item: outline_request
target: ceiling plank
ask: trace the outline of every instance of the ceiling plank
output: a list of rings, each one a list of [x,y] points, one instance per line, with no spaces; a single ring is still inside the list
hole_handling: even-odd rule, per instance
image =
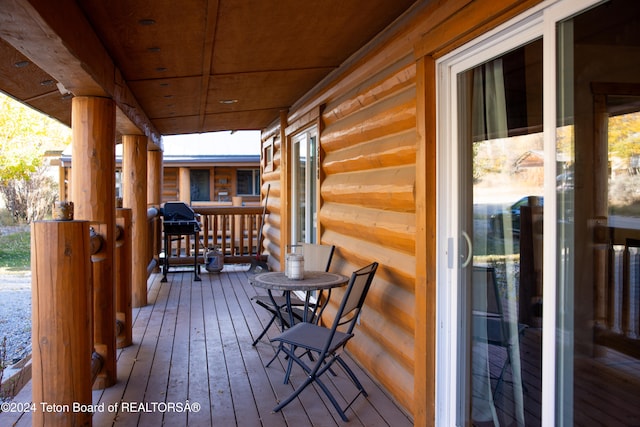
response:
[[[217,26],[219,3],[217,0],[213,0],[208,3],[207,10],[207,14],[203,52],[202,72],[200,93],[199,124],[199,129],[202,133],[204,126],[208,97],[209,85],[209,76],[211,73],[211,61],[213,54],[214,43]]]
[[[141,109],[112,60],[75,2],[71,0],[62,0],[55,2],[47,0],[0,0],[0,36],[6,41],[58,81],[72,94],[86,96],[107,96],[113,98],[116,104],[138,129],[148,137],[155,145],[162,146],[161,135]]]

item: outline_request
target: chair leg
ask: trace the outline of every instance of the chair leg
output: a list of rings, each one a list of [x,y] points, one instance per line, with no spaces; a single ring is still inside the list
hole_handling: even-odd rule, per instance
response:
[[[265,366],[265,367],[269,367],[274,360],[276,360],[276,359],[281,351],[282,351],[282,343],[280,343],[277,350],[275,354]]]
[[[315,382],[319,385],[338,413],[343,421],[347,422],[349,421],[344,411],[340,406],[335,398],[324,383],[318,378],[316,376]],[[351,405],[349,404],[347,408]]]
[[[260,339],[264,336],[269,328],[274,322],[276,320],[276,316],[272,316],[271,320],[269,322],[265,327],[258,337],[256,338],[252,344],[252,346],[256,346],[256,345]]]
[[[315,379],[311,377],[307,377],[305,381],[292,393],[283,401],[282,401],[273,409],[274,413],[279,411],[293,400]]]
[[[352,370],[341,357],[337,356],[336,357],[337,362],[341,365],[344,370],[349,376],[354,384],[361,393],[366,397],[368,396],[368,395],[363,386],[360,382],[355,374]]]

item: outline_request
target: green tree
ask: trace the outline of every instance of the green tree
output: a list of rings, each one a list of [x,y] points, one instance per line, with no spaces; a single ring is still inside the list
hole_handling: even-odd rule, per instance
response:
[[[625,160],[629,160],[631,156],[640,154],[640,113],[632,113],[611,117],[609,120],[608,129],[609,155],[621,158]]]
[[[0,92],[0,189],[7,208],[16,219],[28,221],[42,218],[42,204],[49,203],[51,190],[51,186],[55,184],[52,179],[47,179],[45,172],[44,157],[45,152],[49,150],[61,150],[71,142],[71,132],[68,127],[55,120],[36,111],[5,95]],[[43,194],[49,195],[43,198]]]

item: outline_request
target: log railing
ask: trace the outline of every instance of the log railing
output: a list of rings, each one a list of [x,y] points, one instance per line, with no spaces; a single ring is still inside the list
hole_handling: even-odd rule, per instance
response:
[[[201,235],[204,248],[219,247],[225,255],[225,262],[248,262],[251,257],[255,257],[257,253],[262,251],[259,247],[259,233],[262,219],[263,207],[257,206],[220,206],[218,207],[194,207],[195,212],[201,215],[202,230]]]
[[[617,228],[595,224],[596,242],[601,245],[596,247],[596,259],[600,259],[601,267],[596,270],[595,309],[595,330],[597,343],[617,350],[637,358],[640,358],[640,242],[638,238],[639,230]]]
[[[148,234],[149,242],[147,246],[147,253],[145,257],[147,264],[147,278],[159,267],[159,255],[161,251],[162,233],[162,219],[158,209],[154,207],[149,207],[147,211]]]
[[[199,236],[199,263],[205,263],[204,257],[208,248],[219,247],[225,256],[225,263],[248,263],[255,259],[258,253],[261,253],[259,234],[263,218],[263,207],[257,206],[198,206],[193,208],[196,214],[200,215],[201,229]],[[170,264],[189,265],[193,263],[193,243],[188,235],[171,242],[170,256],[169,260]],[[260,257],[264,260],[265,256]]]

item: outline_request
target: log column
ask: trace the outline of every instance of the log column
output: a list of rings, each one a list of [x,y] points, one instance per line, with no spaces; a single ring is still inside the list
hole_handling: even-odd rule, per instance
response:
[[[191,192],[190,173],[190,169],[182,166],[179,170],[179,189],[178,200],[188,204],[192,203],[191,202]]]
[[[72,154],[73,158],[72,177],[72,197],[76,219],[89,221],[96,232],[103,237],[104,243],[99,251],[92,256],[93,266],[93,293],[94,343],[95,351],[103,358],[103,367],[94,384],[94,388],[107,388],[117,381],[116,362],[116,350],[115,281],[114,277],[115,265],[115,105],[112,99],[86,96],[76,96],[72,102]]]
[[[91,338],[91,317],[92,293],[89,233],[89,223],[85,221],[40,221],[32,224],[31,235],[32,305],[32,397],[35,408],[32,420],[32,426],[91,426],[91,412],[74,412],[73,404],[92,404],[91,379],[91,360],[93,344]]]
[[[147,216],[147,137],[143,135],[124,135],[122,139],[123,147],[122,175],[123,185],[123,206],[132,210],[132,256],[133,260],[132,267],[132,307],[141,307],[147,305],[147,281],[148,249],[149,242]]]

